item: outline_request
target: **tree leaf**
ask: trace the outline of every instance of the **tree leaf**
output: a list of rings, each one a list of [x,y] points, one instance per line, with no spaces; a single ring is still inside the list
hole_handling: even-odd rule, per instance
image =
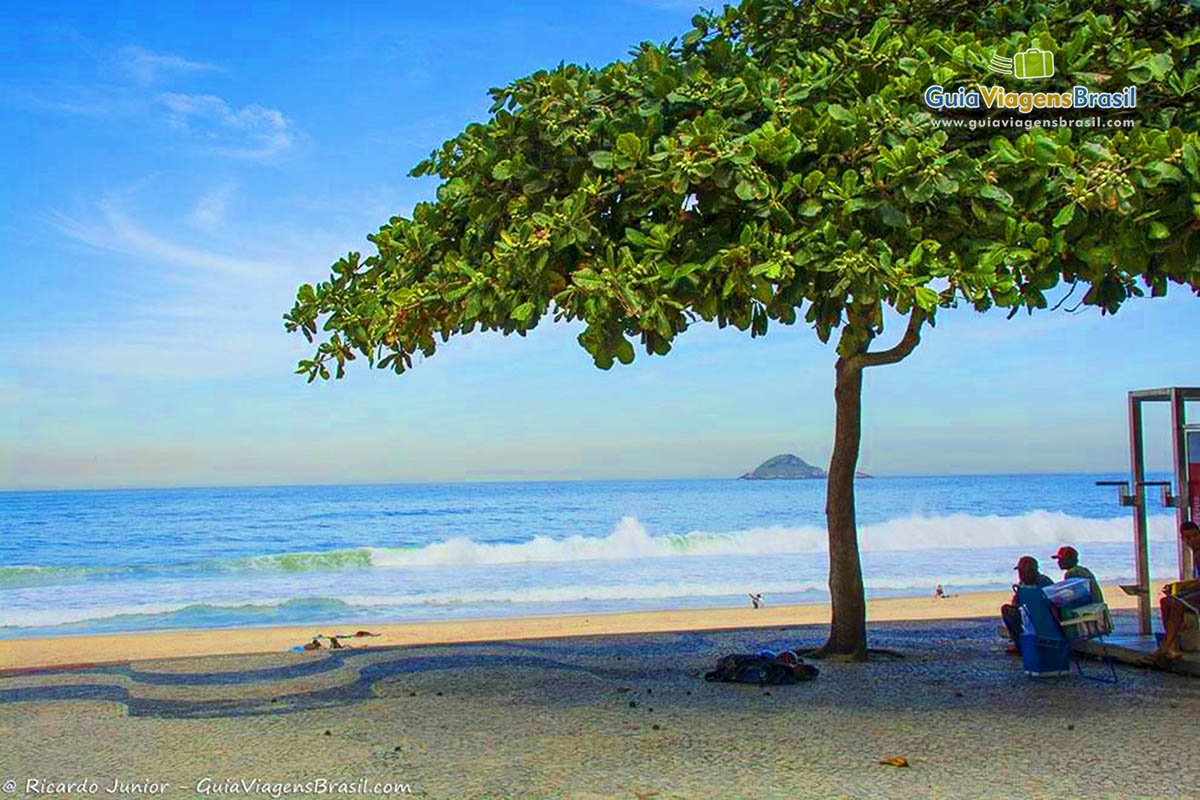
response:
[[[535,308],[534,304],[530,301],[526,301],[513,309],[511,313],[511,317],[516,320],[523,322],[527,320],[532,314]]]
[[[883,203],[879,208],[879,213],[881,221],[886,225],[893,227],[902,227],[908,224],[907,217],[890,203]]]
[[[636,160],[640,154],[641,148],[641,139],[634,133],[627,132],[619,135],[616,142],[616,151],[632,160]]]
[[[631,342],[628,339],[622,338],[616,349],[616,356],[620,363],[627,365],[633,362],[635,358],[635,352]]]
[[[830,117],[841,123],[849,125],[855,123],[857,120],[853,113],[843,106],[835,103],[830,105],[826,110]]]
[[[820,213],[822,206],[821,202],[815,199],[809,199],[802,202],[798,209],[798,213],[804,217],[810,218]]]
[[[978,193],[980,197],[987,199],[993,200],[1005,206],[1011,206],[1013,203],[1013,196],[1000,187],[992,185],[985,185]]]
[[[1074,217],[1076,204],[1072,202],[1060,209],[1053,219],[1052,223],[1054,227],[1059,228],[1064,227],[1070,224]]]
[[[880,205],[882,201],[866,198],[859,197],[848,200],[843,206],[843,212],[847,214],[852,214],[858,211],[874,209]]]
[[[590,152],[590,158],[591,162],[597,169],[606,170],[610,170],[613,168],[614,158],[612,152],[600,150]]]
[[[1182,162],[1186,170],[1194,178],[1200,180],[1200,154],[1196,145],[1191,142],[1183,144],[1182,151]]]
[[[914,289],[914,299],[918,306],[926,311],[930,311],[936,308],[939,303],[940,297],[937,292],[926,287],[918,287]]]

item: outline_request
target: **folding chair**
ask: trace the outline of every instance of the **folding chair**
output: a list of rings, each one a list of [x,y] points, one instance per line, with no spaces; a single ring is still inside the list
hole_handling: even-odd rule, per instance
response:
[[[1017,592],[1019,604],[1023,607],[1034,630],[1024,632],[1018,645],[1021,650],[1026,674],[1039,677],[1070,674],[1069,662],[1073,660],[1079,677],[1114,684],[1118,681],[1116,670],[1103,637],[1112,629],[1107,607],[1104,603],[1090,604],[1067,610],[1067,618],[1062,620],[1041,587],[1020,587]],[[1085,675],[1078,652],[1071,647],[1073,642],[1093,638],[1099,639],[1103,659],[1108,668],[1111,677]]]

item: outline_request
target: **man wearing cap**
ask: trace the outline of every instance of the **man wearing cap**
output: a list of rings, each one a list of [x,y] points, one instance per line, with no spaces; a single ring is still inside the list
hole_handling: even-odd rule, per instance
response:
[[[1004,622],[1014,643],[1012,652],[1016,652],[1015,645],[1019,636],[1023,631],[1023,627],[1016,590],[1020,587],[1044,587],[1053,583],[1052,579],[1040,573],[1038,561],[1031,556],[1022,556],[1014,568],[1018,573],[1018,584],[1014,586],[1014,595],[1011,603],[1002,606],[1001,615]]]
[[[1100,585],[1090,570],[1078,564],[1078,553],[1075,548],[1068,546],[1061,546],[1053,557],[1064,572],[1064,580],[1074,578],[1080,578],[1088,580],[1092,603],[1104,603],[1104,598]]]

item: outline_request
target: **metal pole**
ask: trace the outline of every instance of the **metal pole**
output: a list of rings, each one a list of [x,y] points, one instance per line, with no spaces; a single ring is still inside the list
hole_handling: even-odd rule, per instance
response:
[[[1180,527],[1188,520],[1190,506],[1189,501],[1188,470],[1186,450],[1186,416],[1183,396],[1177,388],[1171,388],[1170,394],[1172,436],[1176,506],[1176,531],[1179,574],[1179,580],[1192,578],[1190,549],[1184,547]]]
[[[1133,482],[1135,553],[1137,584],[1141,590],[1138,595],[1138,609],[1139,631],[1140,635],[1148,635],[1152,633],[1150,617],[1151,608],[1148,548],[1148,530],[1144,482],[1145,477],[1143,429],[1141,401],[1130,393],[1129,400],[1130,455]]]

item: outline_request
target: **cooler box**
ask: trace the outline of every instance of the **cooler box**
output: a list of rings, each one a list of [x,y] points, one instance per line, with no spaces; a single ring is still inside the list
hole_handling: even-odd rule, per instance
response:
[[[1018,643],[1022,658],[1024,671],[1027,675],[1035,677],[1047,677],[1069,675],[1071,654],[1069,647],[1039,644],[1036,634],[1023,632]]]
[[[1082,606],[1065,607],[1060,610],[1064,631],[1070,639],[1088,639],[1099,636],[1111,634],[1113,625],[1108,607],[1102,603],[1090,603]],[[1069,621],[1083,618],[1087,620],[1069,625]]]
[[[1091,603],[1090,582],[1083,578],[1073,578],[1052,584],[1043,588],[1044,593],[1053,605],[1060,607],[1071,607],[1083,604]]]

